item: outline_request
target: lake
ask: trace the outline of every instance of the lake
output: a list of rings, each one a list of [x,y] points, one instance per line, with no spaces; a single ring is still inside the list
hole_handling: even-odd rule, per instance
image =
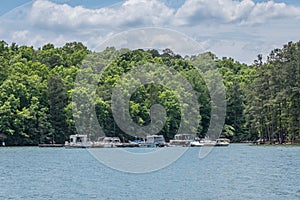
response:
[[[287,200],[300,199],[300,146],[252,146],[245,144],[232,144],[227,147],[215,147],[209,155],[202,159],[198,159],[199,148],[189,148],[184,155],[175,162],[164,169],[149,173],[141,174],[133,174],[121,172],[107,167],[94,158],[86,149],[47,148],[31,147],[0,147],[0,199],[70,199],[74,200],[91,199],[121,199],[154,199],[158,200],[169,199],[179,200],[188,199],[281,199]],[[139,151],[137,148],[130,151]]]

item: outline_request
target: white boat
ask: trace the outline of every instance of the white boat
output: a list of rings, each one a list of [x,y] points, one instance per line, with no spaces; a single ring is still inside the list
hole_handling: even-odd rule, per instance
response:
[[[225,138],[221,138],[214,140],[210,140],[209,138],[205,138],[198,141],[194,141],[196,142],[191,143],[191,146],[228,146],[230,142],[230,140]]]
[[[196,141],[200,139],[198,138],[197,138],[195,134],[177,134],[175,135],[173,140],[170,140],[169,145],[170,146],[177,146],[188,147],[192,145],[193,144],[197,145],[196,142]]]
[[[77,134],[75,135],[70,135],[70,142],[66,141],[65,143],[65,147],[68,148],[107,148],[122,147],[123,145],[119,137],[102,137],[97,139],[99,140],[95,141],[91,141],[89,140],[87,135],[83,135]]]
[[[191,148],[192,147],[199,147],[204,146],[204,144],[197,140],[193,141],[190,143]]]
[[[66,141],[65,143],[65,147],[68,148],[90,148],[92,146],[92,142],[89,141],[87,135],[84,135],[76,134],[74,135],[70,135],[70,142]]]
[[[211,140],[207,138],[202,138],[204,139],[198,140],[198,139],[191,142],[190,145],[191,147],[195,147],[208,146],[214,146],[216,145],[216,141]]]
[[[228,146],[230,142],[230,140],[225,138],[220,138],[216,140],[216,142],[215,146]]]
[[[119,137],[99,137],[97,141],[92,143],[92,148],[109,148],[122,147],[122,143]]]
[[[224,138],[220,138],[216,140],[212,140],[207,137],[200,139],[193,134],[179,134],[174,136],[174,140],[170,140],[170,146],[179,146],[188,147],[188,146],[192,147],[211,146],[228,146],[230,141],[229,139]]]
[[[166,146],[166,143],[163,135],[149,135],[146,137],[146,141],[144,142],[139,143],[139,146],[142,147],[162,147]]]

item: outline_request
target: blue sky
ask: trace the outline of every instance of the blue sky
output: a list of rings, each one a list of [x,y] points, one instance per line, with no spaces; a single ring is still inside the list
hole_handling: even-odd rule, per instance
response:
[[[81,41],[91,49],[95,48],[96,43],[100,43],[115,34],[132,29],[148,27],[166,28],[180,32],[195,40],[201,44],[203,51],[211,51],[219,57],[231,57],[241,62],[251,64],[257,55],[261,53],[266,56],[272,49],[277,48],[290,41],[300,41],[300,0],[278,0],[274,1],[262,0],[186,0],[126,0],[122,1],[118,0],[37,0],[33,1],[25,0],[5,0],[0,7],[0,39],[9,43],[15,42],[20,45],[30,45],[37,48],[47,43],[52,43],[59,46],[72,41]],[[167,39],[157,38],[157,43]]]

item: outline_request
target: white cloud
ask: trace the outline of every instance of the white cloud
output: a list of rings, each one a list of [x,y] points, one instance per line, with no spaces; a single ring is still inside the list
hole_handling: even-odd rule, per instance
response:
[[[66,4],[56,4],[52,2],[44,0],[38,0],[33,3],[30,15],[31,22],[36,26],[47,28],[60,28],[64,29],[75,28],[100,27],[103,26],[107,28],[113,28],[144,25],[152,26],[163,25],[172,17],[174,10],[166,6],[161,2],[157,0],[148,1],[146,0],[130,0],[126,1],[120,6],[96,9],[88,9],[81,6],[72,7]]]
[[[104,50],[108,46],[113,46],[117,48],[124,48],[137,49],[141,48],[146,49],[152,49],[163,50],[167,48],[172,49],[176,53],[184,55],[193,55],[204,51],[203,45],[199,43],[187,36],[179,32],[173,30],[162,28],[142,28],[140,29],[134,29],[129,31],[125,31],[115,35],[109,38],[102,44],[98,46],[96,50]]]
[[[21,40],[25,41],[29,36],[29,31],[27,30],[20,30],[22,31],[17,31],[12,34],[12,39],[15,40]]]
[[[247,20],[246,23],[263,23],[269,20],[284,19],[291,19],[295,18],[296,19],[300,19],[300,7],[289,6],[284,3],[276,3],[272,1],[268,1],[268,2],[257,3],[249,15]]]
[[[276,3],[271,1],[256,3],[252,0],[188,0],[177,4],[181,6],[176,9],[163,1],[157,0],[127,0],[111,7],[91,9],[80,6],[73,7],[67,4],[57,3],[46,0],[36,0],[5,15],[0,18],[1,27],[0,32],[0,38],[5,40],[9,43],[15,42],[21,45],[31,45],[39,47],[47,43],[52,43],[59,46],[71,41],[80,41],[92,49],[109,37],[117,33],[135,28],[150,27],[158,27],[174,29],[196,39],[204,49],[215,53],[220,57],[225,56],[232,57],[242,62],[250,63],[255,59],[257,54],[268,52],[275,46],[279,47],[291,40],[299,40],[300,26],[300,7],[292,6],[282,3]],[[166,44],[170,44],[172,39],[165,34],[153,33],[158,37],[152,37],[152,46],[157,46],[161,48]],[[137,40],[131,44],[135,46],[142,41]]]
[[[281,18],[300,18],[300,7],[289,6],[284,3],[276,3],[272,1],[257,3],[255,3],[251,0],[234,1],[232,0],[189,0],[180,8],[178,10],[175,16],[177,21],[178,25],[186,25],[193,26],[198,24],[207,23],[236,23],[237,25],[242,24],[248,24],[265,23],[269,20]]]

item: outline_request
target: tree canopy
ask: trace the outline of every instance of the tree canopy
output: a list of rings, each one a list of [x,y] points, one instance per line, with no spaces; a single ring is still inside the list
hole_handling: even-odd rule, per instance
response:
[[[132,134],[128,135],[123,127],[119,127],[114,118],[112,104],[113,91],[115,87],[122,86],[122,90],[129,99],[129,116],[132,121],[139,126],[149,125],[151,121],[151,106],[158,104],[162,105],[166,112],[165,124],[159,120],[154,123],[160,128],[159,133],[164,135],[167,140],[172,139],[181,126],[190,127],[191,131],[195,131],[199,137],[205,137],[210,123],[213,103],[209,90],[202,73],[208,76],[216,69],[221,75],[226,92],[226,117],[221,136],[229,138],[235,142],[256,140],[260,138],[272,142],[282,143],[288,141],[296,142],[300,140],[300,42],[285,44],[282,49],[275,49],[269,55],[265,62],[260,54],[257,60],[251,65],[247,65],[230,58],[219,59],[211,52],[192,56],[178,55],[168,48],[161,52],[154,49],[148,50],[138,49],[134,50],[109,47],[101,52],[92,52],[80,42],[68,43],[61,47],[56,47],[52,44],[47,44],[37,49],[27,46],[19,46],[13,42],[10,46],[4,41],[0,41],[0,134],[5,140],[7,145],[36,145],[40,143],[62,143],[69,139],[69,135],[77,133],[81,126],[75,123],[77,119],[81,118],[80,122],[90,129],[91,137],[96,134],[90,118],[93,108],[96,120],[108,136],[118,136],[127,140],[135,139]],[[164,66],[168,69],[176,71],[173,82],[163,76],[166,70],[152,72],[142,71],[145,76],[149,80],[159,76],[169,84],[164,85],[152,83],[141,85],[131,94],[129,90],[131,85],[138,84],[138,80],[128,73],[140,66]],[[183,86],[177,85],[175,79],[179,76],[185,77],[197,95],[197,101],[200,106],[189,110],[189,115],[180,108],[188,105],[182,102],[177,95],[181,95],[186,99],[192,98]],[[192,120],[186,120],[188,115],[197,116],[197,124],[196,128],[190,124]],[[84,104],[79,104],[73,99],[78,97],[89,100]],[[95,84],[96,88],[78,87],[78,84]],[[78,79],[78,74],[86,74],[85,79]],[[201,65],[201,73],[194,63]],[[114,109],[126,107],[121,104]],[[172,90],[172,85],[176,87],[176,91]],[[117,112],[125,113],[124,109]],[[134,127],[130,132],[135,132]]]

